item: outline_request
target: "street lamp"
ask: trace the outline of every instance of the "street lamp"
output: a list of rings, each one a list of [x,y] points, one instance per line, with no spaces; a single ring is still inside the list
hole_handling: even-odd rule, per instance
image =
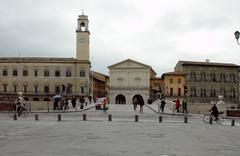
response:
[[[238,41],[240,34],[239,30],[238,32],[237,30],[234,34],[238,44],[240,45],[239,41]]]

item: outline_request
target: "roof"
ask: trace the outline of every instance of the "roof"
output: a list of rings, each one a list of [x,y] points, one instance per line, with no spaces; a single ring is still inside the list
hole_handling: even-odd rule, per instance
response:
[[[178,71],[172,71],[174,72],[170,72],[164,73],[162,74],[162,78],[166,75],[180,75],[185,76],[186,74],[186,73]]]
[[[231,63],[223,63],[209,62],[205,62],[191,61],[183,61],[181,60],[177,63],[179,63],[183,66],[189,65],[198,66],[215,66],[230,67],[239,67],[238,65]]]
[[[58,62],[90,62],[88,61],[82,60],[78,60],[75,58],[57,58],[41,57],[1,57],[0,60],[0,62],[5,63],[32,63],[30,62],[39,63],[46,63],[51,62],[49,63]]]

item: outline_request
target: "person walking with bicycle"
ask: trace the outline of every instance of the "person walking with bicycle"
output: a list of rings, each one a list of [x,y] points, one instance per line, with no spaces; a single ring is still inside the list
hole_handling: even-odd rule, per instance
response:
[[[16,108],[14,108],[17,112],[19,117],[24,109],[25,109],[24,106],[25,101],[22,95],[22,92],[18,92],[18,94],[17,92],[18,96],[15,100],[15,106],[14,107]]]
[[[213,105],[209,111],[211,112],[211,116],[212,115],[216,118],[213,120],[217,121],[218,119],[219,113],[216,103],[213,103]]]

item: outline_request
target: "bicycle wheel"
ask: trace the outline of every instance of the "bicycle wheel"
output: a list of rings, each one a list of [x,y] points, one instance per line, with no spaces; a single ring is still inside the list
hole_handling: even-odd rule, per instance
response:
[[[224,120],[223,116],[220,115],[218,118],[218,120],[216,122],[219,124],[221,124]]]
[[[208,114],[203,114],[203,118],[202,118],[205,123],[209,123],[210,117],[210,115]]]
[[[26,118],[28,116],[28,112],[26,110],[22,110],[21,117]]]
[[[16,113],[14,109],[10,109],[8,113],[11,118],[13,118],[15,113]]]

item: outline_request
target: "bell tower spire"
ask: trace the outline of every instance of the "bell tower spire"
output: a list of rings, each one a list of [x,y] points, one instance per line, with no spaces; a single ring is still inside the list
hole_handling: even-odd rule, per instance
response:
[[[78,18],[78,23],[76,33],[77,38],[76,39],[76,56],[77,60],[89,61],[89,39],[90,33],[88,29],[88,25],[89,21],[88,20],[88,16],[84,15],[83,9],[82,11],[82,15],[79,15]]]

